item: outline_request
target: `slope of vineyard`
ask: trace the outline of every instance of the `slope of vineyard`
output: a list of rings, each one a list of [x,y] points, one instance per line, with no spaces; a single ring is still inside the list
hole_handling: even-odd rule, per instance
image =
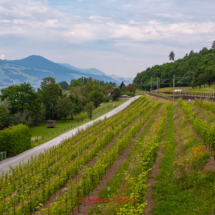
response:
[[[75,135],[65,140],[59,145],[51,148],[33,157],[27,162],[23,162],[7,171],[3,172],[0,176],[0,215],[23,215],[78,214],[103,215],[154,214],[158,215],[169,214],[213,214],[215,210],[214,192],[215,180],[215,173],[205,168],[209,158],[213,154],[215,138],[214,121],[214,104],[197,100],[193,102],[186,102],[180,99],[175,103],[168,102],[147,95],[139,98],[118,114],[95,123],[85,130],[81,130]],[[147,188],[149,178],[153,168],[155,161],[160,170],[151,189]],[[148,191],[152,192],[152,203],[150,198],[146,198]],[[156,160],[158,149],[162,154],[158,154],[160,164]],[[150,204],[150,209],[145,210],[147,204]]]

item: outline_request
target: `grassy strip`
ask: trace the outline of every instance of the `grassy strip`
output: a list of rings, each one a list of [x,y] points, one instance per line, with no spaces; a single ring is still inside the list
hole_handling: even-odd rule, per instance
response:
[[[115,176],[110,180],[105,188],[103,188],[99,194],[99,199],[104,199],[109,197],[110,196],[114,196],[116,192],[118,192],[124,185],[126,180],[125,177],[126,177],[125,173],[128,169],[130,164],[133,159],[132,153],[134,153],[134,148],[132,148],[132,149],[128,154],[127,159],[122,163],[120,167],[117,171]],[[97,203],[99,204],[95,204],[93,208],[90,210],[89,214],[95,215],[97,214],[99,215],[103,213],[103,214],[113,214],[113,210],[111,210],[111,207],[113,206],[118,207],[118,205],[115,205],[107,203],[106,204],[100,203],[101,204]],[[139,141],[143,141],[144,138],[146,134],[148,134],[155,120],[155,116],[156,116],[159,109],[158,107],[151,118],[145,127],[143,131],[138,139]]]
[[[152,210],[152,214],[157,214],[155,215],[164,214],[171,214],[173,213],[166,210],[167,206],[171,207],[168,202],[168,198],[172,198],[174,195],[173,185],[171,183],[174,171],[173,166],[174,153],[176,145],[174,142],[174,138],[173,123],[173,105],[171,104],[169,109],[168,118],[168,122],[166,130],[164,146],[163,147],[163,156],[160,163],[160,173],[157,177],[157,179],[161,181],[156,183],[153,187],[153,200],[154,198],[156,204]],[[175,205],[175,204],[171,205],[174,209]]]
[[[176,177],[176,172],[174,169],[173,164],[175,159],[179,159],[178,153],[175,153],[176,146],[175,141],[180,144],[179,137],[186,131],[182,129],[184,125],[179,120],[177,116],[178,115],[174,116],[175,120],[177,120],[175,124],[173,123],[173,106],[168,118],[168,123],[165,138],[166,142],[164,142],[163,153],[160,165],[160,173],[158,177],[157,176],[158,181],[153,187],[153,198],[155,202],[154,208],[152,210],[152,215],[182,215],[207,215],[215,213],[215,199],[213,198],[214,194],[215,176],[214,172],[207,171],[203,174],[200,172],[194,172],[190,174],[185,177],[178,179]],[[189,148],[183,152],[188,155],[189,153]],[[184,135],[183,139],[186,143],[186,138]],[[178,126],[174,128],[174,125]],[[180,125],[177,123],[180,122]],[[177,147],[180,148],[180,145]]]

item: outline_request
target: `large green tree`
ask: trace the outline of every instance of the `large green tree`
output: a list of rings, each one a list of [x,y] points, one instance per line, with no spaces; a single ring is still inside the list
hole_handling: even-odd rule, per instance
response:
[[[205,68],[204,66],[204,72],[203,70],[202,74],[198,77],[205,83],[203,84],[208,83],[208,84],[210,88],[211,83],[215,81],[215,67],[209,67]]]
[[[93,90],[90,92],[89,92],[87,100],[88,102],[92,101],[97,109],[97,107],[98,107],[100,103],[102,103],[105,99],[104,94],[102,92],[95,89]]]
[[[55,79],[51,77],[47,77],[46,79],[45,77],[41,83],[41,89],[38,89],[38,91],[43,97],[43,103],[45,107],[45,113],[46,119],[52,119],[56,117],[55,108],[56,105],[58,100],[62,97],[62,90],[60,86],[56,83]]]
[[[28,117],[27,118],[26,120],[30,118],[32,121],[32,125],[36,125],[42,121],[43,120],[44,112],[44,108],[42,103],[43,99],[41,95],[37,93],[29,83],[21,83],[23,84],[10,86],[1,90],[2,96],[1,94],[1,98],[4,102],[5,99],[10,102],[9,108],[10,112],[10,115],[14,115],[16,114],[21,115],[25,112],[24,116]],[[18,120],[15,121],[18,122]]]
[[[57,115],[61,118],[61,117],[65,117],[64,118],[66,122],[66,118],[71,115],[73,115],[74,111],[74,103],[72,103],[71,99],[69,97],[65,97],[60,99],[55,107]]]

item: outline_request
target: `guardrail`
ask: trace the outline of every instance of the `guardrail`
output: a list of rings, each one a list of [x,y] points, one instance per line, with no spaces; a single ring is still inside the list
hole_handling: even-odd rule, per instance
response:
[[[188,96],[193,97],[205,98],[212,97],[210,98],[215,98],[215,93],[202,93],[192,92],[194,93],[188,92],[174,92],[175,96],[176,95]],[[162,92],[160,93],[167,94],[173,94],[173,92],[171,91],[165,91],[167,92]]]

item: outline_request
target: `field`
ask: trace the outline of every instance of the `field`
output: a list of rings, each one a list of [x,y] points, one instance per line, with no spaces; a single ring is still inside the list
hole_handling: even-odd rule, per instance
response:
[[[148,95],[144,95],[134,101],[126,108],[114,116],[98,122],[84,130],[80,130],[78,134],[69,139],[65,140],[59,145],[31,158],[28,163],[21,163],[0,175],[0,214],[4,215],[53,214],[59,215],[63,214],[118,215],[131,215],[136,214],[151,215],[207,215],[215,213],[215,200],[214,196],[215,174],[214,155],[215,143],[215,107],[213,103],[196,100],[195,102],[187,103],[180,99],[175,103],[158,99]]]

